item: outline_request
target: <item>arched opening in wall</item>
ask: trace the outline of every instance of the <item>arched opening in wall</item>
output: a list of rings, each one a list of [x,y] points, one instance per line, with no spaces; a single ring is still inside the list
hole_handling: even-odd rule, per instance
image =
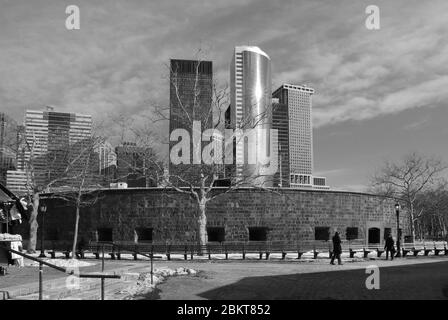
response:
[[[141,227],[135,229],[135,233],[137,238],[135,242],[152,242],[153,238],[153,228],[145,228]]]
[[[368,231],[368,243],[374,243],[376,244],[381,242],[380,239],[380,229],[378,228],[369,228]]]
[[[224,242],[225,240],[225,228],[223,227],[208,227],[207,229],[208,237],[208,241],[211,242]]]
[[[248,228],[249,232],[249,241],[267,241],[267,237],[268,229],[267,227],[250,227]]]
[[[101,242],[112,242],[113,240],[113,229],[111,228],[99,228],[97,229],[98,237],[98,241]]]

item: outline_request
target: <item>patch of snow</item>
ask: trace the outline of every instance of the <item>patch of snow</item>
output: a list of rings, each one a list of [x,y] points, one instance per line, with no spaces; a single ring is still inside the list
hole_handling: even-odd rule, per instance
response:
[[[58,259],[43,259],[44,261],[52,264],[58,267],[69,268],[73,269],[76,268],[86,267],[91,266],[96,264],[94,263],[73,259],[68,259],[64,260]],[[25,264],[25,265],[29,266],[38,267],[40,263],[33,261]]]
[[[167,267],[162,267],[160,268],[156,268],[153,273],[153,282],[151,285],[151,272],[146,272],[140,273],[135,284],[128,287],[120,291],[119,290],[119,294],[124,294],[127,296],[123,299],[133,299],[134,296],[146,294],[152,292],[157,285],[162,282],[168,277],[172,276],[191,275],[196,275],[197,271],[192,269],[180,267],[175,270],[171,269]]]

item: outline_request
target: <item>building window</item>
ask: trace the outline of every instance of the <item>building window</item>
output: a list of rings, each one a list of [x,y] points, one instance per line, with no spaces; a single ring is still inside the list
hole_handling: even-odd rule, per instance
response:
[[[207,228],[208,240],[210,242],[221,242],[225,241],[225,228],[223,227],[209,227]]]
[[[153,229],[151,228],[136,228],[135,231],[137,238],[135,242],[152,242],[153,233]]]
[[[267,241],[267,237],[268,229],[267,227],[249,227],[249,241]]]
[[[112,242],[113,240],[113,229],[111,228],[99,228],[98,230],[97,228],[98,237],[98,241],[103,242]]]
[[[346,230],[346,239],[349,240],[354,240],[358,238],[358,228],[356,227],[348,227]]]
[[[380,243],[380,229],[378,228],[369,228],[368,231],[368,243]]]
[[[327,241],[329,240],[330,232],[330,228],[328,227],[315,227],[315,240],[322,240]]]

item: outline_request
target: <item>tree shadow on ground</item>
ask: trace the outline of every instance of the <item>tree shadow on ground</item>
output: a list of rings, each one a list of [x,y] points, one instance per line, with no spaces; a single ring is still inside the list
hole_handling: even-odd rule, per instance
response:
[[[246,277],[235,283],[215,289],[200,293],[200,297],[213,300],[224,300],[228,299],[243,300],[270,300],[274,299],[315,300],[333,300],[342,299],[346,300],[359,299],[363,300],[406,299],[448,299],[448,262],[422,264],[380,268],[380,290],[369,290],[366,286],[366,281],[370,274],[365,269],[295,274],[270,276]]]

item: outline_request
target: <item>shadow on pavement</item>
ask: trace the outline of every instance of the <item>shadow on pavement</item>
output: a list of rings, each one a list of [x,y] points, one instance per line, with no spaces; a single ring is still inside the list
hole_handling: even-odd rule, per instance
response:
[[[235,283],[198,294],[201,298],[216,300],[235,299],[248,300],[253,299],[260,300],[283,299],[313,299],[317,300],[336,299],[381,299],[448,299],[448,262],[439,262],[423,264],[380,268],[380,290],[367,290],[366,281],[369,275],[365,269],[298,274],[271,276],[247,277]]]

